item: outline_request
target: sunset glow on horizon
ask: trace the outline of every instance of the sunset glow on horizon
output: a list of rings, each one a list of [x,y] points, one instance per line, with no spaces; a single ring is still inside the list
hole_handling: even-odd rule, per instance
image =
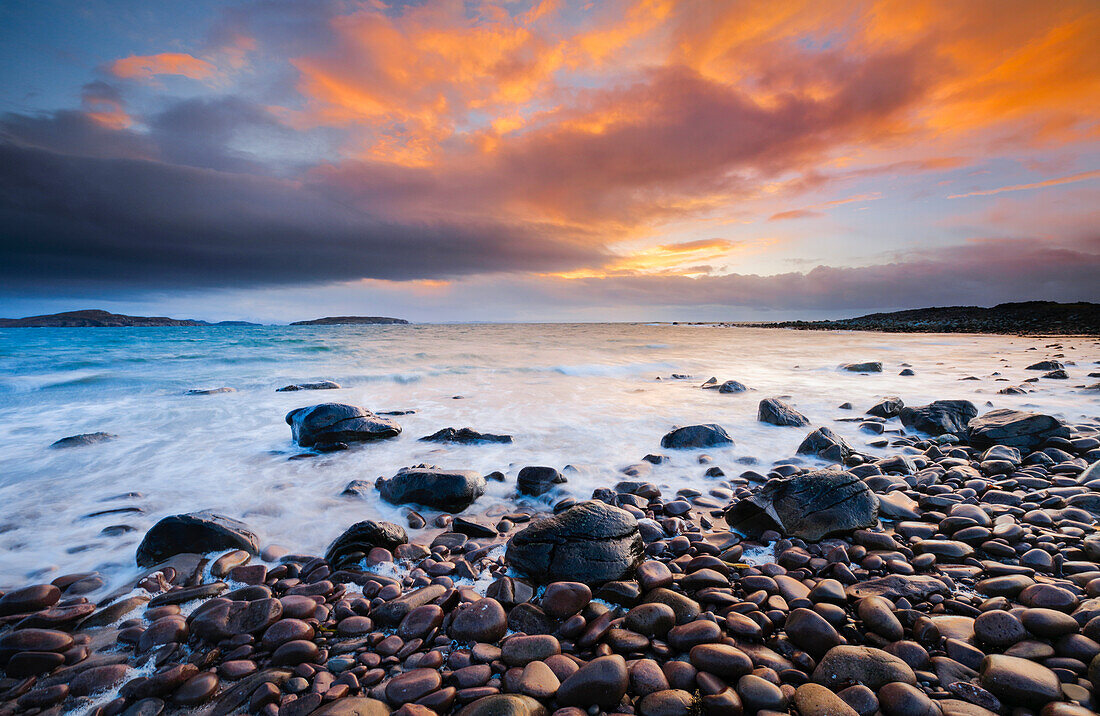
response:
[[[8,2],[1,11],[0,202],[3,249],[0,314],[18,315],[91,306],[279,321],[327,314],[382,313],[420,320],[611,320],[815,317],[930,305],[983,304],[1014,300],[1096,300],[1100,262],[1100,6],[1093,2],[788,2],[560,1],[310,2],[273,1],[238,3]]]

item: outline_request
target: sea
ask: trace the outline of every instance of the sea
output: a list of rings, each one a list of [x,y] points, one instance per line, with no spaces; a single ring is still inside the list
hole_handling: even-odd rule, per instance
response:
[[[1097,422],[1100,393],[1087,389],[1100,367],[1100,344],[1096,339],[984,335],[827,332],[685,324],[477,324],[453,325],[0,329],[0,589],[78,572],[100,571],[109,590],[138,574],[133,554],[145,531],[166,515],[208,509],[245,521],[266,544],[279,544],[297,553],[320,554],[348,525],[369,518],[405,523],[405,508],[384,503],[373,489],[354,497],[340,495],[349,481],[391,476],[402,467],[421,464],[506,474],[468,512],[487,523],[514,509],[546,510],[565,496],[582,499],[625,478],[622,469],[658,452],[670,457],[645,476],[669,495],[687,487],[705,493],[722,481],[704,474],[714,464],[732,476],[750,468],[764,473],[776,462],[789,460],[811,428],[779,427],[757,421],[759,400],[778,396],[806,415],[814,426],[829,426],[860,450],[883,457],[899,450],[868,445],[882,438],[841,419],[859,416],[885,396],[898,396],[909,406],[941,399],[968,399],[982,411],[1002,407],[1046,412],[1072,422]],[[395,418],[403,428],[400,437],[301,460],[284,417],[290,410],[323,402],[351,403],[373,411],[416,411]],[[734,439],[734,446],[702,451],[662,451],[661,436],[678,425],[720,423]],[[571,466],[568,483],[542,498],[517,497],[514,478],[527,465]],[[448,426],[513,435],[513,444],[441,445],[418,439]],[[100,431],[118,435],[113,441],[70,449],[49,448],[60,437]],[[1026,366],[1051,357],[1064,362],[1070,379],[1025,381],[1043,374]],[[275,392],[284,385],[319,380],[338,381],[340,390]],[[750,390],[726,395],[699,387],[710,378],[743,382]],[[882,361],[882,373],[857,374],[840,366],[863,361]],[[234,392],[189,396],[188,391],[223,387]],[[997,393],[1010,384],[1027,388],[1023,396]],[[438,513],[420,510],[430,522]]]

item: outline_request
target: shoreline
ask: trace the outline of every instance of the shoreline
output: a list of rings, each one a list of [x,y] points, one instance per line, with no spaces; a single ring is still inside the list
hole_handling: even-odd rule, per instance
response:
[[[889,457],[864,455],[826,428],[812,429],[796,455],[765,468],[715,462],[706,452],[728,440],[720,426],[698,425],[672,431],[647,455],[585,501],[559,500],[541,515],[519,504],[495,521],[473,515],[485,476],[421,468],[363,487],[411,508],[405,525],[368,521],[350,525],[323,555],[296,555],[261,541],[233,516],[187,515],[163,519],[146,534],[136,559],[147,566],[140,579],[95,603],[96,575],[63,575],[49,584],[22,586],[0,597],[0,714],[71,711],[99,716],[197,709],[199,714],[253,713],[274,716],[351,714],[573,716],[611,712],[644,716],[728,716],[765,712],[976,716],[1016,709],[1045,716],[1075,716],[1096,708],[1100,675],[1100,428],[1094,422],[1068,426],[1048,416],[1005,410],[982,414],[965,400],[911,407],[885,401],[859,419],[891,441]],[[707,470],[708,482],[667,495],[646,479],[649,467],[668,452],[688,452]],[[517,479],[520,492],[553,500],[556,471],[542,467]],[[302,446],[331,444],[335,435],[314,429],[294,410],[288,417]],[[385,431],[385,422],[360,415],[355,431]],[[767,420],[798,420],[774,400]],[[753,565],[743,560],[769,548],[775,561]]]

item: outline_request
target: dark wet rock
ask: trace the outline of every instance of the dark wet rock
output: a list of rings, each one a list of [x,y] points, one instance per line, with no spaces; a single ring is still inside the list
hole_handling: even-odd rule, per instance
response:
[[[438,584],[432,584],[401,595],[373,609],[371,613],[372,617],[382,625],[391,626],[397,626],[409,612],[418,607],[422,606],[442,597],[447,592],[446,588]]]
[[[344,489],[340,494],[343,496],[365,496],[373,487],[373,483],[366,480],[356,479],[348,482]]]
[[[898,416],[904,407],[903,401],[898,397],[885,397],[880,402],[868,409],[866,414],[884,418],[890,418]]]
[[[401,433],[401,427],[394,421],[374,414],[358,406],[335,403],[325,403],[296,409],[286,415],[286,423],[291,426],[294,441],[303,447],[340,443],[359,442],[393,437]]]
[[[295,384],[285,386],[276,390],[276,392],[290,392],[306,390],[320,390],[339,389],[342,387],[334,381],[324,380],[323,381]]]
[[[185,391],[184,395],[189,396],[202,396],[237,392],[236,389],[229,387],[217,387],[219,388],[205,389],[192,389]]]
[[[591,586],[620,579],[632,571],[641,559],[643,546],[636,519],[627,511],[593,500],[576,505],[555,516],[535,521],[512,537],[508,542],[505,560],[514,569],[542,582],[580,582]]]
[[[723,394],[738,393],[747,391],[748,389],[745,385],[735,380],[727,380],[718,387],[718,392]]]
[[[493,643],[499,641],[507,631],[507,615],[500,603],[492,598],[484,598],[477,601],[461,605],[455,612],[448,630],[449,636],[458,641]]]
[[[485,433],[478,432],[468,427],[457,429],[449,426],[430,435],[420,438],[421,441],[443,443],[466,444],[491,443],[513,443],[512,435]]]
[[[398,675],[388,682],[385,688],[386,700],[393,704],[399,705],[416,701],[439,689],[442,683],[440,674],[433,669],[417,668]]]
[[[517,489],[522,495],[538,496],[550,491],[557,485],[568,481],[556,468],[544,466],[526,466],[519,471],[517,478]]]
[[[1057,675],[1050,669],[1026,659],[996,654],[985,656],[981,665],[980,674],[981,685],[1004,702],[1011,704],[1020,704],[1037,707],[1061,698],[1061,687]]]
[[[98,666],[83,670],[69,681],[70,692],[75,696],[84,696],[106,690],[122,682],[126,677],[129,667],[124,664],[111,664]]]
[[[696,669],[707,672],[726,680],[733,682],[752,671],[753,663],[750,657],[743,651],[727,644],[719,643],[705,643],[696,645],[690,648],[689,656],[690,662]]]
[[[879,596],[894,601],[904,598],[914,602],[919,602],[934,594],[947,595],[951,591],[944,582],[934,577],[926,575],[909,575],[894,574],[857,583],[847,587],[846,591],[850,597],[857,599],[873,596]]]
[[[732,446],[734,442],[724,428],[716,424],[703,424],[676,428],[665,435],[661,441],[662,448],[673,449],[705,448],[720,446]]]
[[[828,427],[821,427],[810,433],[799,446],[797,450],[798,454],[806,454],[815,455],[836,462],[842,462],[852,454],[851,448],[845,440]]]
[[[1006,409],[997,409],[971,420],[968,426],[968,438],[974,447],[982,449],[997,445],[1019,448],[1023,452],[1029,452],[1039,447],[1052,437],[1066,437],[1070,433],[1063,423],[1052,416]]]
[[[809,424],[808,418],[781,400],[774,398],[767,398],[760,401],[758,408],[758,420],[772,425],[801,427]]]
[[[785,535],[815,541],[827,536],[873,526],[877,523],[878,499],[862,480],[847,472],[823,470],[784,478],[774,478],[752,495],[733,504],[725,516],[730,527],[750,537],[760,537],[766,530],[775,530]]]
[[[876,690],[891,682],[900,682],[915,685],[917,680],[912,668],[901,659],[882,650],[870,647],[842,645],[834,647],[827,652],[818,664],[813,673],[813,681],[834,688],[855,684],[863,684]]]
[[[637,706],[639,716],[687,716],[693,712],[693,695],[681,689],[666,689],[647,694],[640,699]]]
[[[1026,370],[1046,371],[1064,369],[1065,366],[1060,362],[1056,360],[1044,360],[1027,366]]]
[[[116,435],[105,432],[95,432],[75,435],[62,438],[52,443],[49,447],[54,449],[58,449],[87,446],[118,439]]]
[[[352,525],[329,546],[325,554],[325,559],[333,569],[340,569],[357,562],[367,555],[372,548],[382,548],[392,552],[397,546],[409,543],[406,531],[400,526],[390,522],[365,520]]]
[[[310,716],[388,716],[392,710],[383,702],[376,699],[364,697],[346,697],[328,702],[310,714]]]
[[[447,470],[426,466],[404,468],[391,478],[378,480],[376,484],[383,499],[393,504],[418,504],[452,513],[462,512],[485,492],[486,480],[480,473],[466,470]]]
[[[608,709],[618,704],[627,691],[629,679],[626,663],[620,655],[597,657],[565,679],[558,690],[557,699],[561,705],[585,708],[595,705]]]
[[[235,549],[243,550],[252,555],[259,554],[258,538],[243,522],[208,511],[202,511],[167,517],[161,520],[147,532],[137,550],[136,559],[139,566],[150,567],[175,555],[185,553],[202,553]]]
[[[905,427],[934,436],[945,434],[960,434],[965,432],[969,422],[977,416],[977,408],[968,400],[939,400],[924,406],[902,408],[899,414],[900,420]]]
[[[896,682],[887,684],[879,690],[878,695],[882,712],[888,716],[941,716],[941,710],[930,697],[917,687],[909,684]]]

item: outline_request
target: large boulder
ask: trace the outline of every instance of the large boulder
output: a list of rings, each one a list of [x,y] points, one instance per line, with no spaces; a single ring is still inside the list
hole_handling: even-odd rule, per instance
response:
[[[486,480],[480,473],[467,470],[445,470],[437,467],[421,465],[404,468],[391,478],[377,480],[376,484],[384,500],[393,504],[405,504],[414,503],[448,512],[457,513],[464,510],[485,492]]]
[[[378,547],[392,552],[397,546],[408,543],[408,537],[404,528],[391,522],[365,520],[352,525],[329,546],[324,558],[335,570],[359,561],[372,549]]]
[[[786,536],[816,541],[828,535],[841,534],[877,524],[879,500],[862,480],[848,472],[822,470],[783,478],[773,478],[752,495],[733,504],[724,517],[731,528],[749,537],[759,537],[764,531],[775,530]]]
[[[661,443],[662,448],[671,449],[702,448],[721,446],[731,446],[735,443],[724,428],[716,424],[704,424],[680,427],[673,430],[663,436]]]
[[[760,401],[758,408],[758,420],[772,425],[801,427],[809,424],[808,418],[783,401],[776,398],[766,398]]]
[[[378,416],[358,406],[335,403],[326,403],[296,409],[287,414],[285,420],[291,426],[293,439],[302,447],[366,441],[394,437],[401,433],[401,427],[395,421]]]
[[[850,445],[840,436],[828,427],[821,427],[810,433],[798,447],[797,453],[815,455],[834,462],[843,462],[853,453]]]
[[[579,582],[592,586],[621,579],[631,573],[642,557],[643,544],[636,519],[629,512],[597,501],[579,503],[555,516],[533,521],[529,526],[512,536],[508,543],[505,558],[511,567],[541,582]]]
[[[175,555],[185,553],[203,553],[235,549],[244,550],[254,556],[259,552],[258,538],[243,522],[208,511],[168,516],[154,525],[146,534],[139,546],[136,555],[137,565],[147,567],[158,564]]]
[[[899,414],[900,420],[905,427],[934,436],[951,433],[956,434],[963,433],[972,419],[976,417],[978,412],[974,404],[966,400],[939,400],[924,406],[902,408]]]
[[[968,437],[972,446],[982,449],[996,445],[1018,448],[1021,452],[1031,452],[1053,437],[1067,437],[1070,433],[1060,420],[1048,415],[998,408],[968,422]]]

